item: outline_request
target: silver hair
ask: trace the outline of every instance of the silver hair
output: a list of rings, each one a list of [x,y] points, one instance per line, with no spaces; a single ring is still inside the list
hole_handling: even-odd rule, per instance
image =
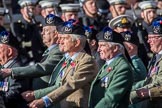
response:
[[[70,34],[71,38],[72,36],[72,41],[74,41],[78,39],[81,41],[81,44],[84,49],[86,42],[86,37],[82,35],[74,34]]]
[[[119,51],[124,54],[125,50],[124,52],[124,46],[122,44],[113,42],[108,42],[111,48],[112,47],[116,45],[119,46]]]

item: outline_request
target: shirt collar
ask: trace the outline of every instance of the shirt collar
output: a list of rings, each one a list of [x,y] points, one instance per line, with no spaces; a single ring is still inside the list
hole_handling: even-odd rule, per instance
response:
[[[162,49],[161,51],[157,54],[162,54]]]
[[[76,52],[71,58],[73,60],[78,56],[80,52]]]
[[[49,52],[52,48],[56,47],[57,44],[54,44],[49,47],[48,48]]]
[[[106,60],[106,64],[109,65],[113,60],[123,54],[120,53],[118,54],[114,57],[109,60]]]
[[[10,60],[5,64],[2,66],[5,68],[7,68],[16,58],[17,57],[14,58]]]

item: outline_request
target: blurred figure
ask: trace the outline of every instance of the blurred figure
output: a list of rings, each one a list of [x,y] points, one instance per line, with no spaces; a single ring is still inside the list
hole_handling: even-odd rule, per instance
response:
[[[10,108],[14,106],[16,108],[28,108],[27,106],[27,102],[22,98],[21,94],[23,91],[30,90],[31,86],[30,84],[30,80],[25,78],[23,79],[13,79],[10,77],[6,77],[6,78],[0,81],[1,84],[0,87],[1,96],[3,96],[3,98],[6,108]],[[0,34],[0,64],[2,65],[2,69],[4,68],[8,68],[17,67],[22,65],[18,57],[18,53],[15,47],[14,48],[14,44],[10,43],[9,39],[9,35],[8,32],[4,31],[1,31]]]
[[[117,17],[117,16],[125,14],[126,10],[126,6],[127,4],[126,0],[109,0],[110,7],[110,11],[111,13],[109,17],[111,19]]]
[[[19,51],[22,56],[23,63],[27,65],[29,64],[33,64],[40,61],[43,53],[45,49],[45,45],[44,47],[40,33],[41,29],[40,24],[40,22],[37,22],[34,15],[35,13],[35,5],[36,1],[34,0],[19,0],[18,2],[21,7],[21,11],[20,9],[23,19],[21,20],[16,21],[18,22],[14,22],[14,30],[17,38],[20,44],[21,49]]]
[[[45,18],[47,15],[52,14],[58,15],[58,13],[57,6],[58,8],[57,4],[58,6],[58,1],[56,0],[41,0],[39,3],[39,4],[41,7],[41,15]]]
[[[84,26],[85,34],[87,36],[87,40],[91,51],[92,56],[96,61],[96,62],[98,65],[99,69],[102,67],[105,62],[106,61],[102,60],[101,59],[98,52],[97,51],[98,45],[98,41],[96,35],[98,32],[94,29],[87,26]]]
[[[78,14],[80,10],[80,5],[78,4],[60,4],[61,10],[62,12],[61,17],[63,20],[64,21],[68,21],[69,19],[73,19],[77,21],[78,21]]]
[[[150,0],[148,1],[143,1],[138,4],[139,8],[140,6],[141,12],[141,18],[143,19],[142,24],[145,29],[146,27],[147,33],[150,28],[151,28],[151,24],[153,20],[153,19],[157,17],[157,2]]]
[[[96,31],[97,29],[97,31],[102,29],[104,25],[103,26],[101,22],[100,24],[100,19],[101,19],[97,13],[98,9],[97,11],[96,2],[96,0],[80,0],[81,5],[83,10],[82,9],[83,14],[84,15],[80,17],[79,20],[80,23],[86,26],[93,26]]]
[[[111,20],[108,18],[108,15],[110,11],[109,12],[110,5],[108,1],[106,0],[96,0],[96,4],[98,12],[97,12],[100,17],[99,22],[102,23],[103,27],[107,26],[109,21]]]

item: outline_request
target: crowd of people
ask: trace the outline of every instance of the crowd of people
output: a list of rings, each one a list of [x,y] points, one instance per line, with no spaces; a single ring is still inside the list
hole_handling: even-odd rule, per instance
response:
[[[0,61],[0,108],[162,108],[162,75],[162,16],[157,14],[157,10],[159,6],[157,1],[132,1],[131,3],[125,0],[87,0],[73,1],[45,0],[20,0],[17,2],[20,7],[21,17],[16,22],[12,22],[10,28],[5,28],[3,20],[4,17],[7,13],[4,8],[0,8]],[[134,7],[130,5],[137,3],[137,7],[140,8],[140,17],[135,14]],[[125,14],[128,8],[133,8],[131,13],[132,14]]]

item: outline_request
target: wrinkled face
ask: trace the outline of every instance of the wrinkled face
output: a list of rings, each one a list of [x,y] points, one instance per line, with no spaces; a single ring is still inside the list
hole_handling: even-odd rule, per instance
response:
[[[96,14],[97,12],[97,8],[95,2],[95,0],[88,0],[84,3],[83,8],[86,13],[92,14]]]
[[[141,14],[141,16],[144,20],[145,21],[149,24],[153,21],[153,19],[157,16],[156,9],[145,9],[147,10],[143,10]]]
[[[98,45],[98,51],[100,54],[100,58],[104,60],[106,60],[111,59],[113,51],[113,47],[107,42],[98,42],[99,47]]]
[[[51,14],[55,14],[55,12],[54,8],[50,7],[52,8],[48,8],[42,9],[41,14],[44,18],[48,15]]]
[[[78,20],[78,12],[65,12],[62,14],[62,18],[64,21],[68,21],[70,19]]]
[[[111,6],[112,10],[113,13],[117,13],[117,17],[119,15],[121,15],[125,14],[126,10],[126,5],[122,4],[116,4],[118,5]]]
[[[157,35],[148,35],[148,42],[150,46],[151,51],[155,53],[157,53],[161,51],[162,49],[162,37],[161,37]]]
[[[55,31],[53,26],[46,26],[45,27],[44,26],[42,31],[41,35],[42,33],[43,42],[45,45],[49,47],[50,46],[54,43],[57,43],[55,42],[57,35],[54,33]]]
[[[8,62],[8,57],[9,59],[8,54],[9,53],[7,45],[3,44],[0,44],[0,65],[3,65]]]
[[[72,51],[73,51],[73,50],[75,46],[76,41],[73,41],[71,36],[68,34],[62,34],[60,41],[60,45],[59,45],[62,51],[63,52],[68,53]]]

